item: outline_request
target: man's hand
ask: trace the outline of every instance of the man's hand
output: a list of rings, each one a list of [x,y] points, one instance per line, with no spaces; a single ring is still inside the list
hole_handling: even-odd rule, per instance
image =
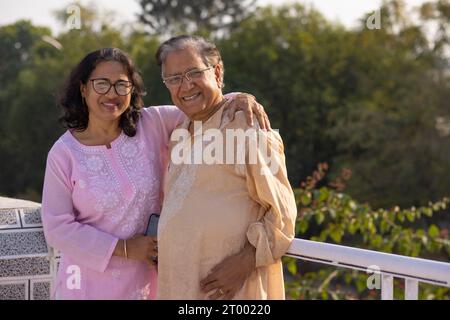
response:
[[[219,299],[228,300],[232,299],[235,295],[242,287],[249,276],[255,269],[255,249],[248,241],[243,250],[236,254],[226,258],[212,269],[207,277],[200,281],[200,288],[205,293],[212,292],[209,298],[214,300]]]

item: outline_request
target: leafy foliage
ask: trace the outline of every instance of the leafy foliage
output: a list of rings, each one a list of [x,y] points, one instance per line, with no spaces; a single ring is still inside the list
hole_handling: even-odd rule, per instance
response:
[[[385,2],[381,10],[382,29],[370,30],[365,27],[366,17],[361,20],[361,26],[355,30],[346,30],[342,26],[328,23],[316,10],[299,5],[263,8],[240,25],[238,29],[220,42],[225,62],[227,89],[251,92],[267,107],[274,127],[279,128],[285,142],[288,170],[291,180],[296,185],[312,171],[317,163],[325,161],[330,164],[330,177],[336,176],[343,167],[351,168],[355,177],[348,183],[347,192],[360,201],[369,201],[374,207],[423,205],[430,200],[442,198],[450,187],[444,173],[450,171],[450,162],[445,156],[450,150],[450,137],[435,128],[438,117],[448,118],[448,101],[450,97],[450,78],[442,76],[447,61],[441,47],[448,47],[448,39],[439,32],[431,38],[426,35],[423,29],[431,23],[438,23],[440,29],[448,31],[448,19],[408,21],[409,12],[405,12],[400,1]],[[432,6],[433,17],[443,17],[446,11],[436,4]]]
[[[228,31],[238,25],[249,13],[250,8],[254,6],[256,0],[198,0],[194,1],[190,0],[140,0],[139,3],[143,11],[139,14],[139,20],[146,25],[152,34],[166,36],[174,35],[178,33],[201,33],[205,34]]]
[[[317,169],[295,192],[299,212],[296,226],[299,237],[322,242],[329,242],[372,250],[409,256],[448,261],[450,254],[450,242],[448,236],[448,230],[429,222],[434,215],[441,215],[448,214],[449,198],[444,198],[438,201],[419,208],[400,209],[397,205],[390,209],[373,209],[367,204],[359,203],[342,191],[350,177],[348,169],[343,171],[338,179],[327,186],[319,186],[328,168],[327,164],[319,164]],[[285,262],[289,271],[293,276],[287,285],[287,293],[293,299],[379,299],[379,291],[367,289],[366,283],[368,275],[363,272],[332,267],[308,270],[311,266],[307,265],[306,270],[302,271],[302,267],[304,263],[292,258],[286,258]],[[420,299],[431,298],[435,299],[450,298],[450,290],[446,288],[424,285],[420,292]],[[404,286],[403,282],[397,281],[395,297],[402,298]]]

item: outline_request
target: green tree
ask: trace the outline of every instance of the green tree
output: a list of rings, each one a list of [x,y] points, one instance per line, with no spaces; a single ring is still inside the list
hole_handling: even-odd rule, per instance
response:
[[[298,5],[263,8],[241,24],[231,35],[219,42],[224,57],[228,90],[239,90],[253,93],[266,106],[275,128],[279,128],[285,142],[289,177],[295,187],[320,162],[327,161],[331,165],[331,178],[345,166],[353,170],[354,177],[346,190],[358,200],[370,202],[373,206],[418,205],[446,195],[450,186],[443,172],[450,172],[450,163],[445,157],[449,147],[449,137],[440,135],[436,128],[436,119],[448,113],[449,79],[441,76],[442,66],[447,64],[443,49],[445,36],[429,39],[420,26],[428,21],[410,22],[401,1],[389,1],[381,9],[382,27],[379,31],[366,29],[367,16],[363,17],[360,29],[347,30],[337,24],[331,24],[317,11]],[[437,10],[433,17],[440,17],[440,28],[446,28],[446,8],[440,0],[433,8]]]
[[[145,32],[135,31],[128,37],[124,47],[139,68],[144,79],[147,95],[143,98],[146,106],[155,105],[172,104],[172,102],[168,91],[164,84],[162,83],[160,67],[156,63],[155,55],[160,42],[156,36],[151,36]]]
[[[263,8],[247,20],[228,38],[219,42],[225,65],[225,81],[227,90],[238,90],[253,93],[266,108],[269,114],[274,128],[279,128],[284,141],[290,182],[295,186],[314,169],[317,163],[332,159],[336,152],[334,137],[327,136],[326,131],[332,124],[329,118],[330,112],[341,107],[348,96],[355,92],[355,79],[353,74],[347,71],[351,62],[346,58],[353,49],[350,45],[351,34],[341,26],[331,24],[316,10],[306,8],[298,3],[288,6]]]
[[[123,47],[125,42],[117,29],[106,25],[95,25],[96,13],[87,8],[82,8],[82,14],[85,18],[83,28],[62,33],[57,37],[52,37],[49,29],[32,26],[29,22],[20,22],[0,28],[0,40],[1,54],[6,56],[8,63],[1,66],[5,72],[0,75],[0,82],[5,84],[0,93],[0,109],[2,125],[0,131],[0,152],[2,159],[0,163],[0,194],[40,201],[47,152],[63,130],[58,121],[61,111],[56,104],[56,96],[69,72],[87,53],[102,47]],[[66,20],[61,15],[61,21]],[[58,43],[57,47],[51,44]]]
[[[139,0],[142,11],[139,15],[139,20],[146,25],[152,34],[165,36],[172,35],[179,33],[201,33],[205,34],[214,33],[218,31],[224,32],[234,28],[243,20],[247,17],[256,0],[198,0],[194,1],[190,0],[178,0],[174,1],[166,0]]]
[[[51,35],[49,28],[33,27],[29,21],[19,21],[14,24],[0,28],[0,79],[0,138],[0,152],[1,156],[0,167],[0,193],[11,195],[20,191],[24,192],[28,188],[33,188],[29,184],[31,177],[36,172],[29,169],[29,161],[43,152],[32,153],[37,150],[29,149],[34,147],[33,140],[37,137],[32,134],[24,139],[22,133],[29,131],[34,125],[32,119],[40,118],[40,100],[45,99],[46,93],[39,90],[26,92],[33,84],[45,82],[46,79],[38,79],[38,75],[30,71],[33,67],[35,61],[52,55],[52,49],[46,46],[43,37]],[[27,101],[22,100],[27,96]]]
[[[396,204],[403,206],[424,204],[433,199],[436,200],[448,194],[449,186],[445,172],[450,172],[450,162],[445,155],[450,151],[450,139],[436,130],[436,121],[440,117],[449,115],[448,100],[450,96],[450,79],[440,76],[442,69],[444,39],[439,36],[429,40],[420,27],[402,18],[409,15],[401,11],[402,6],[395,1],[385,3],[381,10],[383,27],[379,30],[369,30],[364,27],[365,19],[360,29],[352,36],[352,51],[349,58],[352,62],[348,69],[355,77],[357,86],[353,95],[347,99],[341,107],[330,114],[335,124],[326,131],[328,135],[336,137],[337,152],[334,158],[334,174],[342,167],[351,168],[355,177],[349,182],[347,192],[362,201],[368,201],[375,206],[392,206]]]

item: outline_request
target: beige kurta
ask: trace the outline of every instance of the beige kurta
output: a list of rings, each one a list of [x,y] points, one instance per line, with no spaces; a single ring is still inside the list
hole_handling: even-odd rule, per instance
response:
[[[294,236],[294,229],[297,212],[294,196],[287,177],[282,139],[277,132],[263,132],[263,139],[274,156],[279,169],[275,174],[268,173],[269,167],[261,151],[257,153],[257,164],[251,164],[248,152],[250,147],[248,140],[245,148],[247,163],[225,164],[213,164],[176,164],[172,154],[165,186],[165,197],[158,230],[159,263],[158,268],[158,299],[206,299],[207,295],[201,292],[199,283],[213,268],[225,258],[242,250],[247,240],[256,248],[256,269],[233,299],[285,299],[281,258],[286,251]],[[203,131],[197,130],[193,136],[203,137],[206,129],[217,128],[223,133],[224,146],[227,146],[226,129],[250,129],[242,112],[237,113],[231,123],[222,106],[207,122],[203,123]],[[179,128],[188,128],[190,120],[186,120]],[[172,152],[179,141],[172,141],[170,148]],[[203,142],[203,149],[212,142]],[[188,143],[192,143],[190,137]]]

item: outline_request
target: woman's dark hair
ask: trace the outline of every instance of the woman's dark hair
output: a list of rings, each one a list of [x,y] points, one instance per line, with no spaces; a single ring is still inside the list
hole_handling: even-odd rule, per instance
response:
[[[81,61],[71,72],[65,84],[58,97],[58,102],[63,108],[63,114],[59,119],[64,127],[81,131],[85,130],[88,126],[89,116],[88,108],[84,101],[80,91],[80,84],[86,84],[92,72],[100,62],[107,61],[116,61],[122,64],[125,68],[129,78],[133,85],[133,89],[131,95],[130,107],[121,115],[119,125],[127,136],[133,137],[136,133],[136,128],[140,115],[140,110],[143,106],[142,96],[145,96],[145,91],[143,81],[133,62],[126,53],[117,48],[105,48],[92,52],[85,56]]]

